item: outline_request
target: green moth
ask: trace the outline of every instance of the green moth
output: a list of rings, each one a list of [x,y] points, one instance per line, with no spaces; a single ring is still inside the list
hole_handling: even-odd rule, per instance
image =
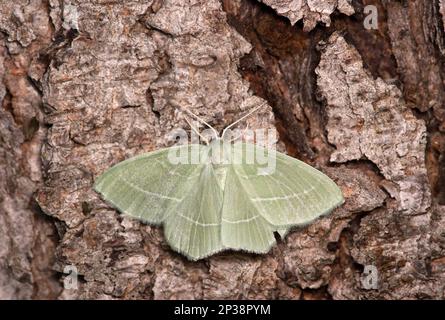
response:
[[[226,128],[221,136],[217,136],[205,145],[195,144],[181,145],[155,151],[131,158],[114,166],[101,175],[95,182],[94,189],[102,195],[104,199],[124,214],[154,225],[163,225],[165,238],[171,247],[191,260],[197,260],[226,249],[241,250],[257,253],[267,253],[275,243],[274,231],[284,235],[291,227],[308,224],[318,217],[331,211],[344,202],[340,189],[329,177],[303,162],[279,152],[252,144],[229,141],[224,138],[228,129],[258,109],[256,109]]]

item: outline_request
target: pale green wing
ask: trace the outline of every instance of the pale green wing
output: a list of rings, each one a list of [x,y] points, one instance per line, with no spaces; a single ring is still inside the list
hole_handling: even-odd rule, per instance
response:
[[[196,164],[192,164],[192,153],[198,153],[200,157],[209,152],[207,146],[189,145],[165,149],[138,156],[122,162],[108,170],[96,180],[94,187],[96,191],[102,194],[103,198],[124,214],[131,216],[152,224],[163,224],[166,239],[170,246],[177,251],[182,253],[192,260],[197,260],[223,249],[221,242],[221,221],[222,191],[217,181],[211,164],[201,164],[194,158]],[[173,163],[169,157],[173,151],[176,155],[175,158],[177,163]]]
[[[223,202],[223,194],[218,182],[211,164],[204,165],[197,182],[192,189],[181,202],[170,208],[164,223],[164,234],[169,244],[177,251],[182,253],[192,260],[197,260],[205,257],[222,250],[221,237],[221,210]]]
[[[244,152],[243,158],[256,158],[261,153],[271,156],[271,161],[275,160],[274,167],[266,173],[260,172],[258,163],[253,164],[245,163],[232,165],[240,181],[240,188],[248,197],[249,204],[257,208],[262,217],[275,227],[275,230],[285,229],[292,226],[308,224],[318,217],[331,211],[344,202],[341,191],[335,183],[326,175],[301,161],[278,152],[272,152],[261,147],[244,144],[234,144],[234,153]]]
[[[155,151],[131,158],[114,166],[101,175],[94,184],[94,189],[102,195],[104,199],[124,214],[131,216],[152,224],[159,224],[165,220],[168,209],[174,207],[182,201],[198,181],[203,166],[198,164],[175,164],[170,162],[169,155],[173,151],[177,152],[177,160],[186,163],[186,159],[181,159],[189,156],[192,147],[196,149],[196,145],[174,147]]]
[[[234,165],[230,165],[228,168],[224,192],[224,199],[221,217],[222,217],[221,230],[221,234],[223,246],[236,250],[240,249],[257,253],[266,253],[275,242],[273,226],[265,220],[256,207],[251,203],[250,196],[245,190]]]

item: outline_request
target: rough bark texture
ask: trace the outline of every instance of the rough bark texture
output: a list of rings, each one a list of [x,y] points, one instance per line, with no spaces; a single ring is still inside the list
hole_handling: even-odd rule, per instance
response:
[[[34,199],[34,193],[42,180],[42,172],[40,158],[40,148],[46,132],[40,107],[43,100],[29,75],[32,68],[32,63],[51,42],[52,30],[47,12],[47,5],[37,1],[24,1],[12,3],[1,1],[0,8],[0,182],[0,299],[19,298],[23,299],[38,298],[56,298],[60,290],[60,285],[52,269],[57,238],[53,222],[42,213]]]
[[[355,12],[353,6],[346,0],[261,0],[262,2],[271,7],[279,14],[287,17],[292,25],[303,19],[305,32],[313,29],[319,21],[328,26],[330,25],[331,21],[330,15],[336,10],[347,15],[351,15]]]
[[[442,0],[390,1],[300,0],[244,0],[153,0],[116,2],[68,0],[0,1],[0,282],[0,298],[169,299],[186,298],[227,299],[254,298],[258,299],[445,298],[445,28],[445,4]],[[91,188],[94,179],[111,165],[134,155],[172,144],[167,135],[174,127],[187,127],[176,107],[180,103],[219,129],[238,118],[243,111],[265,99],[269,105],[245,123],[251,128],[277,127],[281,149],[321,169],[339,184],[347,202],[331,214],[306,227],[294,230],[265,256],[228,251],[194,263],[170,250],[160,230],[123,217],[104,203]],[[378,270],[378,289],[368,291],[360,281],[364,267],[373,264]],[[363,8],[370,3],[378,7],[379,30],[365,30]],[[63,268],[68,265],[76,266],[80,275],[78,289],[63,289]]]

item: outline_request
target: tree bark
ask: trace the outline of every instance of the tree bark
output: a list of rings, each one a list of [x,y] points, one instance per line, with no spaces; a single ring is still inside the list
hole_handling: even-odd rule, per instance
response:
[[[141,1],[19,0],[0,2],[0,235],[0,298],[42,299],[203,299],[445,299],[445,1],[325,0],[310,1],[274,0],[151,0]],[[227,251],[193,263],[169,248],[160,229],[124,217],[103,202],[91,188],[95,179],[107,168],[134,155],[171,145],[167,134],[176,127],[187,127],[176,106],[183,105],[220,130],[264,99],[269,104],[243,125],[250,128],[276,128],[279,133],[278,149],[317,167],[337,182],[345,195],[346,204],[306,227],[293,230],[266,255]],[[368,4],[378,9],[378,29],[369,30],[363,25]],[[75,267],[79,274],[77,289],[63,287],[66,266]],[[368,267],[375,271],[377,286],[366,286]]]

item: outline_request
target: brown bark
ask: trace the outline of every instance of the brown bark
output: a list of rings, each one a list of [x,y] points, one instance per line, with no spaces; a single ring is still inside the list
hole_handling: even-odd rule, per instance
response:
[[[326,0],[310,1],[272,0],[189,1],[167,0],[111,2],[66,0],[1,2],[0,14],[0,298],[167,299],[178,298],[339,299],[362,298],[445,298],[445,28],[445,3],[441,1]],[[227,251],[195,263],[169,249],[161,230],[123,217],[103,202],[91,188],[94,179],[108,167],[131,156],[172,144],[165,135],[176,126],[187,127],[174,106],[182,104],[220,129],[263,98],[270,105],[247,122],[250,128],[276,127],[280,134],[279,148],[321,169],[339,184],[347,202],[337,210],[306,227],[294,230],[265,256]],[[63,268],[70,265],[76,266],[80,275],[78,290],[63,289]],[[365,30],[363,7],[369,3],[378,7],[379,25],[377,30]],[[368,290],[360,282],[365,266],[371,265],[378,270],[378,289]]]

